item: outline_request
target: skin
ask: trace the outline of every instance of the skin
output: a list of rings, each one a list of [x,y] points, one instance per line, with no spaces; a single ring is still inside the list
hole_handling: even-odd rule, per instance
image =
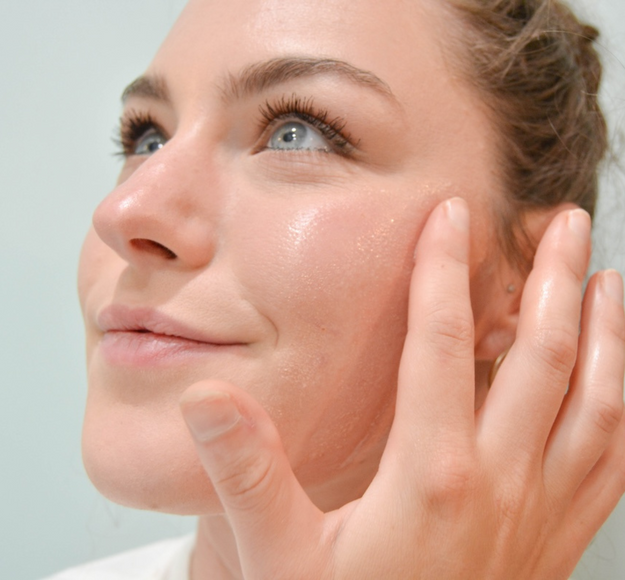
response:
[[[497,279],[490,206],[498,185],[492,174],[493,154],[489,125],[484,115],[467,101],[473,96],[450,76],[438,46],[425,32],[433,18],[415,12],[412,25],[399,35],[398,16],[389,16],[382,29],[406,45],[403,54],[422,54],[418,69],[409,75],[394,62],[396,54],[362,48],[379,25],[379,10],[350,10],[349,43],[338,7],[332,2],[313,19],[309,2],[280,6],[280,21],[268,20],[269,6],[261,1],[229,5],[197,1],[190,4],[146,73],[166,77],[172,105],[130,97],[125,109],[151,112],[173,138],[156,156],[131,156],[122,171],[119,184],[96,211],[81,264],[80,287],[86,315],[90,382],[84,454],[90,473],[116,500],[144,507],[195,513],[210,508],[210,492],[177,407],[178,396],[194,381],[204,378],[224,378],[251,392],[276,420],[298,474],[307,486],[325,485],[318,501],[327,501],[330,473],[341,495],[324,507],[337,507],[363,492],[362,486],[344,496],[345,480],[370,478],[375,471],[392,418],[397,369],[405,335],[408,288],[415,243],[435,203],[460,192],[471,201],[475,234],[473,283],[495,286],[489,297],[476,290],[476,317],[484,328],[478,340],[486,337],[493,314],[483,307],[505,284]],[[249,348],[183,363],[140,368],[111,364],[99,351],[98,314],[111,303],[154,307],[191,326],[251,344]],[[320,152],[253,151],[270,136],[259,131],[258,106],[296,92],[329,111],[329,118],[343,117],[360,153],[355,160]],[[332,74],[298,79],[225,106],[216,87],[227,72],[236,73],[255,62],[288,55],[318,55],[320,42],[333,57],[384,75],[398,102]],[[131,240],[152,240],[170,249],[178,258],[170,261]],[[251,28],[257,31],[247,42],[228,49],[232,35]],[[181,481],[159,481],[166,465],[175,465]],[[128,474],[137,471],[134,498],[127,491]],[[412,89],[417,78],[428,78],[417,96]],[[176,506],[183,486],[190,506]],[[281,21],[302,23],[282,32]],[[216,34],[205,34],[205,22],[213,22]],[[492,358],[512,342],[494,349]],[[155,430],[154,414],[161,417]]]
[[[124,108],[154,117],[167,144],[152,155],[129,155],[115,189],[98,207],[80,259],[79,291],[86,324],[89,389],[83,441],[85,464],[92,480],[111,499],[134,507],[201,515],[192,578],[466,578],[466,571],[485,578],[566,578],[584,547],[624,490],[622,410],[623,340],[622,283],[614,271],[592,280],[581,316],[581,286],[589,254],[589,218],[582,210],[565,211],[548,224],[561,208],[533,213],[527,227],[542,241],[521,301],[523,282],[496,248],[494,206],[503,194],[495,171],[496,135],[478,98],[448,63],[441,45],[448,14],[436,3],[381,2],[237,0],[228,3],[191,0],[145,75],[166,82],[168,99],[131,93]],[[101,321],[110,304],[154,309],[188,328],[214,337],[219,346],[190,353],[188,346],[161,359],[119,358]],[[265,149],[284,119],[262,129],[259,107],[295,94],[343,121],[356,150],[351,157],[318,150],[279,151]],[[226,79],[255,63],[292,56],[337,59],[376,75],[385,84],[378,89],[333,72],[302,76],[247,94],[225,97]],[[495,357],[515,342],[487,398],[484,371]]]

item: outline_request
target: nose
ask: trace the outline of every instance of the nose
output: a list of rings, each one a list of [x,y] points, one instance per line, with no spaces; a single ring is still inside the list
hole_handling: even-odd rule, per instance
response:
[[[216,245],[216,224],[218,209],[218,197],[214,172],[211,179],[206,177],[207,159],[195,159],[189,148],[177,148],[171,140],[166,147],[144,161],[103,200],[94,213],[93,220],[94,228],[99,237],[128,263],[137,267],[166,267],[182,269],[196,269],[205,266],[213,259]],[[131,159],[128,165],[139,161]]]

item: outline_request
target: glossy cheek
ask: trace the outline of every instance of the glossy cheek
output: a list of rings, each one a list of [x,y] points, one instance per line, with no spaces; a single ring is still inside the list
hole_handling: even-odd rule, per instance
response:
[[[277,419],[299,476],[304,479],[324,473],[328,476],[348,461],[377,461],[380,441],[386,434],[392,415],[397,369],[405,332],[408,286],[415,244],[435,195],[426,188],[408,195],[391,190],[332,192],[328,195],[302,195],[301,199],[267,201],[255,210],[255,217],[246,227],[246,235],[236,253],[246,257],[237,272],[258,308],[276,326],[277,338],[274,360],[277,382],[265,393],[263,403]],[[352,455],[358,447],[358,458]]]
[[[251,242],[242,253],[246,256],[244,272],[245,284],[259,299],[259,308],[267,308],[281,335],[304,331],[322,331],[329,336],[339,337],[348,331],[345,322],[361,327],[377,315],[374,308],[364,317],[367,306],[380,305],[398,284],[407,292],[407,282],[411,271],[414,248],[432,202],[432,190],[425,189],[405,196],[401,192],[357,190],[348,195],[313,195],[287,204],[282,200],[269,200],[256,209],[255,219],[245,226],[248,233],[245,243]]]

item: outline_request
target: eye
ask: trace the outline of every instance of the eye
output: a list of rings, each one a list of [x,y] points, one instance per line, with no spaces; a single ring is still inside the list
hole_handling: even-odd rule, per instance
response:
[[[262,137],[262,146],[258,151],[268,150],[285,151],[312,151],[337,154],[350,159],[357,147],[345,131],[345,122],[339,117],[331,118],[327,110],[316,107],[312,98],[303,98],[294,94],[289,97],[283,96],[275,101],[267,101],[258,108],[261,115],[260,130]]]
[[[137,139],[132,154],[137,155],[151,155],[163,147],[167,140],[162,134],[155,129],[149,129],[144,135]]]
[[[119,147],[118,153],[122,156],[126,158],[133,156],[149,156],[156,152],[166,144],[168,140],[164,131],[158,123],[154,120],[150,114],[131,110],[126,112],[120,121],[119,132],[119,138],[113,140]]]
[[[302,122],[296,121],[288,121],[277,127],[270,136],[267,148],[273,150],[310,150],[331,152],[331,148],[326,138],[320,134],[318,130]]]

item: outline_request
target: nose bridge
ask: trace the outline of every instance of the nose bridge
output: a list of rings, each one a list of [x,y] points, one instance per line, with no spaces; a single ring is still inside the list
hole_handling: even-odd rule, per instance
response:
[[[211,261],[215,252],[217,224],[219,213],[218,176],[206,154],[200,160],[195,147],[180,147],[172,140],[161,150],[141,163],[130,176],[118,185],[102,202],[95,211],[93,218],[94,227],[100,238],[128,262],[138,265],[167,262],[172,266],[191,268],[202,267]]]

